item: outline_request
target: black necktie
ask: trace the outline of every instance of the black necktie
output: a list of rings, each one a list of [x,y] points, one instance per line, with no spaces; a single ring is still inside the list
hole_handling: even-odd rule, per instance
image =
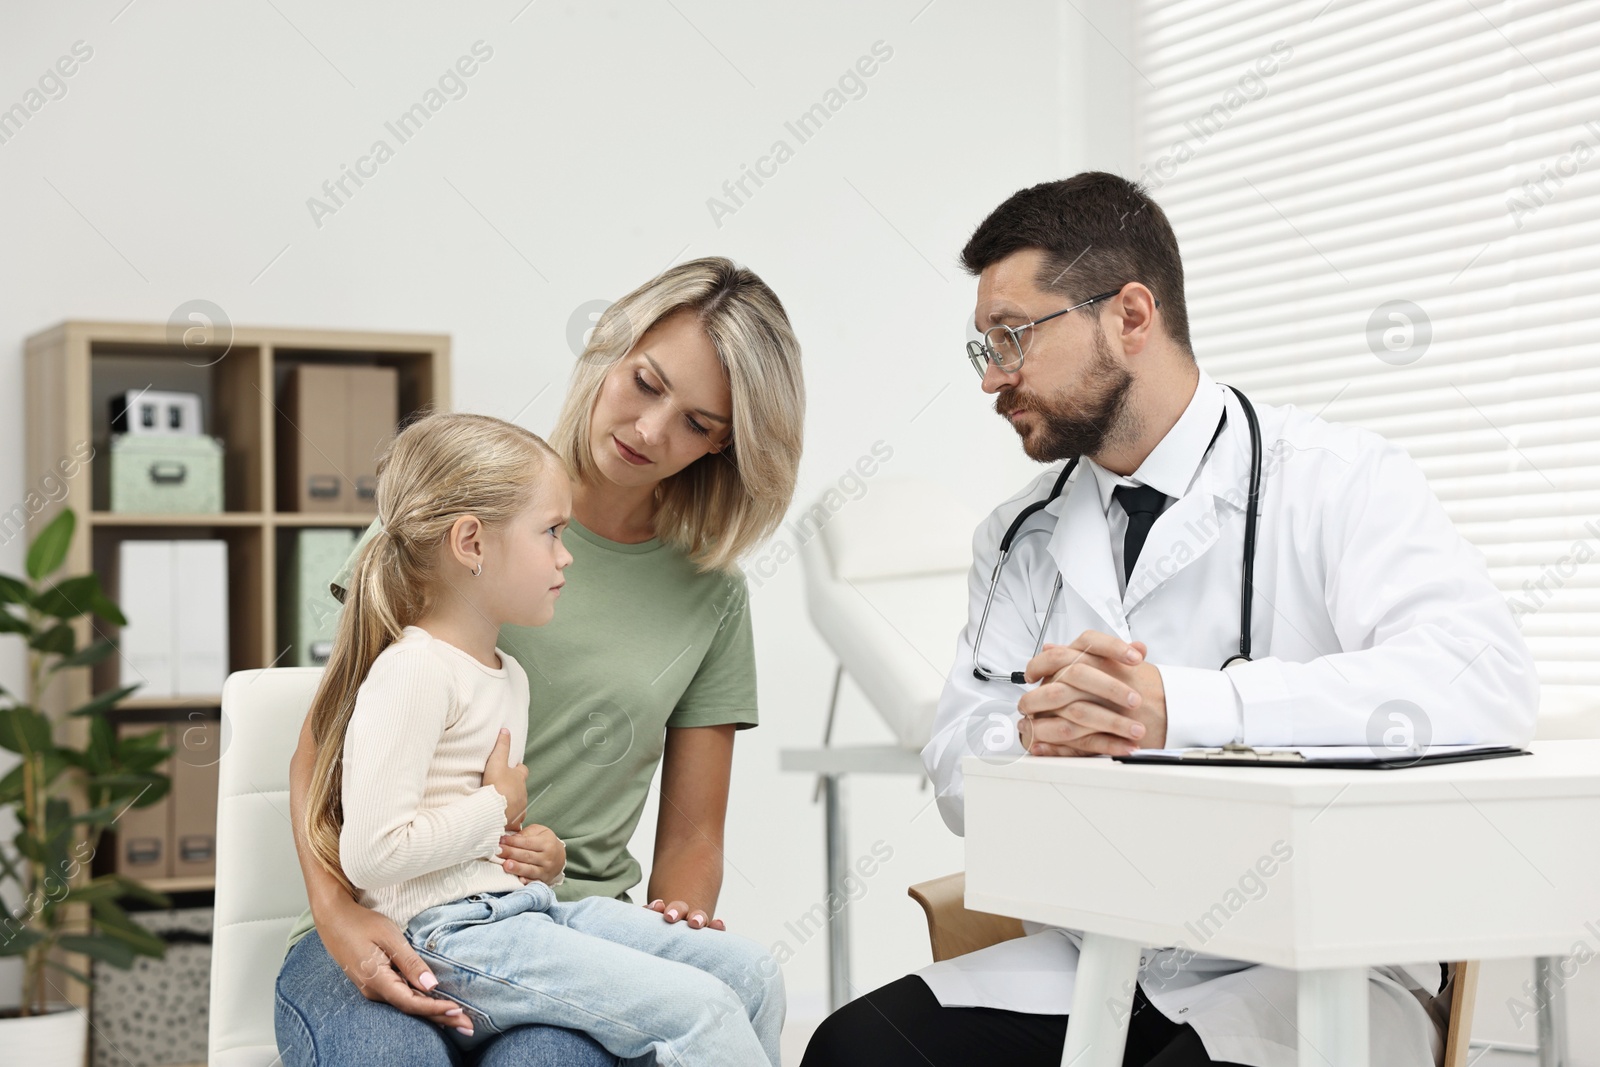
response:
[[[1124,542],[1124,582],[1129,580],[1136,561],[1144,545],[1150,530],[1168,498],[1158,489],[1148,486],[1117,486],[1113,492],[1113,496],[1126,513],[1128,522]]]

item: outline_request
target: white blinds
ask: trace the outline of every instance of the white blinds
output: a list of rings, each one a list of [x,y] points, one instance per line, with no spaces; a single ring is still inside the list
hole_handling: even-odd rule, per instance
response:
[[[1600,26],[1600,2],[1453,0],[1396,4],[1389,0],[1141,0],[1138,27],[1139,155],[1147,185],[1174,223],[1184,258],[1194,345],[1206,371],[1266,402],[1288,402],[1373,429],[1410,450],[1463,534],[1483,550],[1535,653],[1548,699],[1600,695]]]

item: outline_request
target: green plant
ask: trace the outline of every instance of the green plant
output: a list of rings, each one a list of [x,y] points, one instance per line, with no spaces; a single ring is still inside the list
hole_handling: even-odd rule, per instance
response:
[[[92,574],[47,582],[64,563],[75,528],[74,512],[65,509],[37,535],[26,556],[27,581],[0,574],[0,635],[15,635],[26,641],[28,685],[26,699],[0,689],[0,746],[17,754],[21,762],[0,780],[0,806],[13,810],[19,827],[10,850],[0,843],[0,885],[10,881],[21,891],[22,904],[0,920],[0,956],[24,957],[22,1016],[45,1013],[47,999],[66,999],[46,972],[52,968],[88,985],[90,978],[51,955],[58,948],[127,969],[139,955],[162,957],[165,943],[132,921],[119,903],[130,896],[168,907],[168,899],[119,874],[85,877],[103,834],[127,808],[155,803],[167,793],[171,779],[155,770],[170,754],[158,732],[119,738],[107,712],[138,686],[127,686],[101,693],[74,710],[53,715],[43,709],[43,694],[61,672],[92,667],[117,651],[113,642],[102,638],[79,648],[73,621],[87,615],[120,626],[127,622]],[[86,720],[82,747],[58,742],[69,718]]]

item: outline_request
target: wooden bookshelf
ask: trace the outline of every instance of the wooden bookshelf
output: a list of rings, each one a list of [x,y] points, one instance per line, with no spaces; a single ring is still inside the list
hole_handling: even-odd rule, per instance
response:
[[[124,699],[115,705],[115,711],[186,710],[220,708],[220,694],[207,696],[157,697],[142,698],[135,695]]]
[[[67,321],[29,337],[25,345],[25,491],[46,502],[29,518],[25,534],[29,540],[64,507],[71,507],[80,520],[63,573],[99,572],[112,600],[121,600],[110,580],[119,542],[131,538],[217,538],[229,544],[229,670],[268,667],[281,659],[276,592],[280,557],[289,533],[298,528],[367,527],[371,513],[307,514],[279,510],[276,466],[280,392],[292,364],[341,364],[390,367],[397,371],[401,420],[423,409],[450,410],[450,339],[442,335],[233,326],[228,343],[187,348],[165,323]],[[123,390],[145,388],[198,392],[202,398],[204,432],[224,442],[224,512],[212,514],[137,514],[113,512],[99,495],[93,465],[108,461],[109,399]],[[174,720],[220,707],[220,696],[142,697],[136,694],[118,704],[112,716],[130,721]],[[39,703],[53,709],[72,708],[119,683],[116,657],[89,672],[75,671],[53,683]],[[157,878],[146,883],[163,892],[211,891],[213,878]],[[118,638],[116,629],[92,619],[77,620],[79,645],[100,637]],[[69,479],[60,477],[59,461],[82,456],[87,446],[95,452]],[[70,720],[62,726],[82,741],[82,720]],[[72,1000],[87,1007],[85,991],[73,982]],[[126,616],[137,616],[137,603],[120,603]],[[83,969],[88,963],[80,956],[70,964]]]

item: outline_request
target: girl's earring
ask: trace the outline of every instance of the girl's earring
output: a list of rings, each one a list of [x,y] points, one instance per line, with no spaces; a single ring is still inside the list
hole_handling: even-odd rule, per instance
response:
[[[471,572],[473,576],[480,576],[482,569],[482,563],[481,560],[472,572]]]

